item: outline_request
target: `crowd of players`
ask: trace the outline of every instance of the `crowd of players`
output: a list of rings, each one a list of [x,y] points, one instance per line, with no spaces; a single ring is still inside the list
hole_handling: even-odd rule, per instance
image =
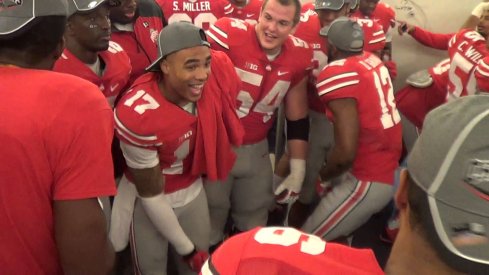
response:
[[[403,172],[395,198],[400,226],[385,272],[389,274],[487,274],[489,267],[489,150],[485,134],[489,128],[488,97],[474,94],[489,90],[489,6],[482,2],[460,31],[454,34],[436,34],[397,20],[393,9],[378,0],[319,0],[302,5],[299,0],[29,0],[0,0],[0,91],[4,97],[0,105],[0,165],[0,194],[3,232],[0,239],[7,249],[0,249],[0,274],[108,274],[114,266],[114,253],[130,247],[135,274],[166,274],[168,269],[181,274],[337,274],[383,274],[371,251],[339,245],[394,198],[394,173],[404,159],[400,112],[422,132],[407,161],[407,171]],[[392,81],[397,75],[397,66],[392,57],[392,34],[396,27],[400,35],[409,35],[425,46],[448,51],[448,59],[407,78],[407,86],[395,93]],[[272,166],[268,138],[281,105],[285,120],[286,153]],[[270,212],[281,204],[287,211],[283,227],[266,227]]]

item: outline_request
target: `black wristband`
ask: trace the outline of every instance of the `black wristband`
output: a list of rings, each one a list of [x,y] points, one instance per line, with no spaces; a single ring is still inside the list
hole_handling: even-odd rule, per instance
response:
[[[287,123],[287,140],[297,139],[300,140],[308,141],[309,133],[309,118],[307,115],[306,117],[298,120],[290,120],[286,119]]]

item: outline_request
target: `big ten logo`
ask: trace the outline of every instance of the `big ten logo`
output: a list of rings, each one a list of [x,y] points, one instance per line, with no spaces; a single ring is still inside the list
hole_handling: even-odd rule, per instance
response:
[[[184,135],[179,138],[179,142],[181,142],[185,140],[190,138],[193,134],[193,132],[194,131],[190,130],[189,131],[184,134]]]
[[[312,48],[313,49],[317,49],[317,50],[321,49],[321,44],[317,43],[313,43],[311,44],[310,44]]]
[[[246,62],[245,64],[245,68],[253,70],[256,70],[254,71],[258,70],[258,65],[252,63]]]

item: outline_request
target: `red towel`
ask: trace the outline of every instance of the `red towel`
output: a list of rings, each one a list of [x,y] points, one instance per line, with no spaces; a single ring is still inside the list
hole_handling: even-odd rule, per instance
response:
[[[226,179],[234,164],[236,159],[236,155],[233,150],[233,146],[240,146],[242,143],[244,132],[241,122],[236,113],[236,98],[241,86],[241,82],[236,72],[232,63],[225,53],[212,51],[211,74],[206,84],[201,98],[197,103],[198,120],[196,140],[192,169],[192,174],[206,174],[208,179],[212,181]]]

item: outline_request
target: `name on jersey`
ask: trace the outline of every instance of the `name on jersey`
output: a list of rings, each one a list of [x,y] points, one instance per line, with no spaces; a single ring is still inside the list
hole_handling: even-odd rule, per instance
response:
[[[206,11],[210,11],[211,9],[210,2],[208,1],[205,1],[201,2],[194,2],[196,3],[188,2],[183,2],[183,11],[198,12]],[[173,2],[173,11],[180,11],[180,9],[178,5],[180,3],[176,2]]]
[[[470,45],[469,41],[462,41],[457,47],[458,50],[463,53],[463,55],[475,63],[479,63],[478,62],[483,56],[478,50],[471,45]],[[464,34],[464,37],[472,41],[472,42],[483,41],[485,42],[485,40],[481,35],[476,32],[468,32]],[[449,45],[451,46],[456,40],[456,36],[455,36],[450,40]]]

